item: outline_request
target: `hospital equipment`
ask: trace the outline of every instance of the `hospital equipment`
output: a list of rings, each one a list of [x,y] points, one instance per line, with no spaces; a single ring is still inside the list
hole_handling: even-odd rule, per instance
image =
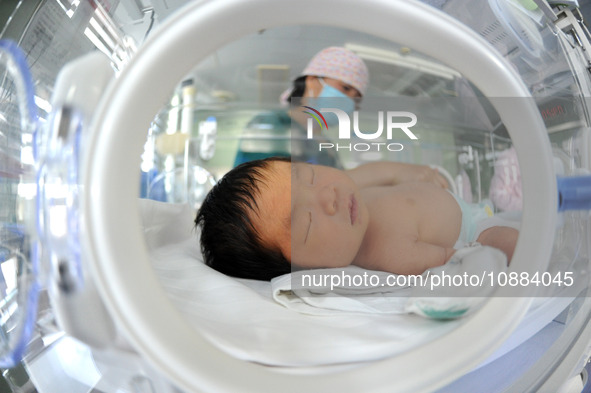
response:
[[[591,304],[587,297],[589,262],[588,210],[557,211],[570,196],[587,201],[587,175],[591,166],[589,148],[590,38],[575,3],[538,0],[439,1],[269,0],[153,1],[46,0],[20,2],[3,31],[0,48],[2,70],[0,128],[2,207],[1,245],[3,346],[0,359],[8,381],[23,391],[33,385],[39,391],[171,392],[180,391],[411,391],[582,391],[591,338]],[[248,124],[254,113],[281,108],[268,100],[288,86],[285,70],[296,75],[312,53],[327,45],[348,46],[368,63],[372,80],[363,107],[370,109],[385,99],[431,100],[434,111],[420,117],[419,141],[394,140],[405,147],[397,155],[351,147],[340,152],[345,166],[373,159],[393,159],[439,166],[451,174],[460,197],[478,202],[487,198],[498,155],[514,146],[520,167],[508,166],[508,179],[521,185],[523,202],[519,240],[509,272],[560,279],[562,289],[569,276],[577,281],[570,292],[543,292],[545,285],[501,285],[494,297],[468,317],[442,322],[405,315],[386,320],[409,329],[394,332],[386,329],[364,338],[352,325],[378,326],[383,317],[374,315],[314,319],[274,303],[269,283],[245,282],[216,274],[200,263],[190,215],[212,184],[232,165],[237,144],[248,138],[272,145],[286,140],[285,135],[269,140],[266,123]],[[20,386],[8,367],[21,363],[31,381]],[[576,188],[561,188],[556,175],[577,181]]]

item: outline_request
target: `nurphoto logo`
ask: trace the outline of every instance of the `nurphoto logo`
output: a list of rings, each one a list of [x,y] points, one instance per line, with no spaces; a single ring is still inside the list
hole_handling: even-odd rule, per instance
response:
[[[318,124],[321,133],[329,127],[323,113],[330,113],[338,118],[338,143],[326,142],[319,143],[319,151],[326,150],[332,150],[367,151],[371,150],[378,151],[386,149],[393,152],[403,150],[403,144],[391,141],[394,136],[401,131],[411,140],[416,140],[419,138],[410,130],[417,122],[417,118],[414,113],[405,111],[377,111],[377,130],[374,132],[364,132],[360,130],[359,123],[359,111],[354,111],[352,122],[353,127],[351,127],[351,119],[348,113],[338,108],[322,108],[318,109],[308,106],[301,106],[306,110],[302,111],[310,116],[307,121],[307,139],[313,139],[315,126],[314,123]],[[351,129],[356,138],[366,141],[353,143],[349,142],[352,137]],[[385,129],[385,138],[387,142],[383,142],[383,137]]]

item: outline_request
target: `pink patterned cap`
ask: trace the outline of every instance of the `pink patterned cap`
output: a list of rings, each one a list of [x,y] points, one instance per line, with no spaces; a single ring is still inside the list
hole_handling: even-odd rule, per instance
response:
[[[369,77],[367,66],[361,58],[351,51],[342,47],[328,47],[316,54],[310,61],[302,73],[302,75],[309,76],[314,76],[327,77],[339,80],[348,84],[356,88],[363,96],[367,88]]]

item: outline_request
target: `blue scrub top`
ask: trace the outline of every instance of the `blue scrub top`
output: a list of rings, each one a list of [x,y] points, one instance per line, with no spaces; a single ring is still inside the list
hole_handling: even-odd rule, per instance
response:
[[[248,161],[275,156],[290,157],[295,161],[299,161],[342,168],[339,158],[335,152],[318,151],[318,139],[310,140],[305,139],[306,132],[298,123],[294,122],[285,110],[274,110],[260,113],[251,119],[244,130],[235,159],[234,166]],[[268,139],[260,137],[267,135]]]

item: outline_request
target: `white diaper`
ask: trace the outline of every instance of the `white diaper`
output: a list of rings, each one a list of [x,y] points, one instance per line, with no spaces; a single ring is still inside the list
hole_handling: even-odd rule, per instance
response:
[[[487,200],[479,203],[470,204],[455,195],[454,196],[462,212],[462,223],[459,237],[453,249],[460,249],[471,243],[476,241],[481,233],[487,229],[496,226],[509,227],[520,230],[521,212],[503,212],[495,215],[493,212],[493,206],[491,202]]]
[[[483,227],[484,221],[494,216],[492,204],[490,202],[472,203],[468,203],[454,194],[452,194],[456,200],[462,212],[462,223],[459,237],[454,246],[455,249],[459,249],[476,240],[481,232],[494,225],[487,226],[486,228]]]

